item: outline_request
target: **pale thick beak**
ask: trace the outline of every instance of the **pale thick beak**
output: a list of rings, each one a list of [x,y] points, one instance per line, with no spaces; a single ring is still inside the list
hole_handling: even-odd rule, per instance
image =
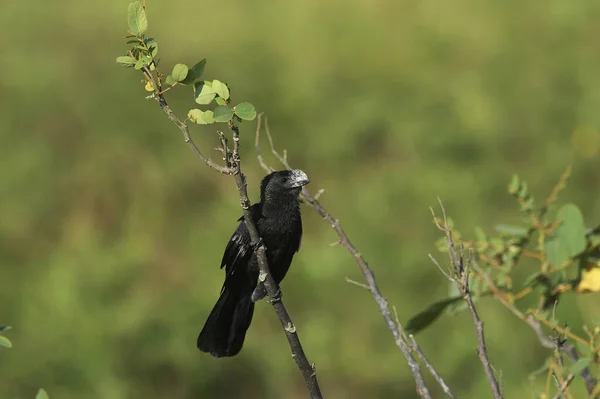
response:
[[[297,169],[295,169],[291,171],[290,180],[290,184],[291,188],[296,188],[301,187],[309,183],[310,181],[306,173],[301,170]]]

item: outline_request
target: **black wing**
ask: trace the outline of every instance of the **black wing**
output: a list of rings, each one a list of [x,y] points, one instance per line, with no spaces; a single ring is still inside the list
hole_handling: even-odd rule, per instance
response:
[[[225,249],[221,264],[222,269],[225,265],[226,277],[232,274],[236,269],[243,268],[247,268],[249,262],[250,262],[253,251],[250,235],[242,216],[238,220],[240,223],[230,239]],[[258,225],[262,216],[262,205],[259,203],[253,205],[250,209],[255,224]]]

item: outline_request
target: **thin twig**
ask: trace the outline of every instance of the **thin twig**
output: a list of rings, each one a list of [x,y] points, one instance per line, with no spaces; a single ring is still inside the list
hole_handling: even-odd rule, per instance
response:
[[[387,301],[380,292],[373,273],[365,260],[351,242],[343,230],[339,221],[332,216],[321,204],[317,199],[310,195],[309,191],[306,186],[302,188],[301,196],[302,200],[312,208],[324,219],[330,224],[338,236],[340,244],[346,248],[354,258],[362,273],[373,297],[396,343],[406,360],[412,373],[417,386],[417,392],[422,398],[427,399],[431,398],[431,394],[426,386],[420,371],[419,365],[410,352],[407,344],[403,340],[400,331],[391,314]],[[275,156],[287,169],[291,169],[287,159],[286,155],[283,156],[276,151],[270,131],[265,117],[265,132],[271,147],[271,151]],[[259,140],[259,131],[257,129],[255,145],[257,149],[257,153],[258,161],[265,171],[270,172],[272,169],[265,163],[260,151]]]
[[[365,284],[361,283],[360,283],[351,279],[347,277],[345,279],[346,283],[347,282],[355,285],[365,289],[369,291],[370,291],[370,287]]]
[[[410,334],[409,337],[412,343],[412,349],[418,356],[425,365],[433,377],[438,383],[447,396],[452,399],[456,399],[454,395],[443,379],[443,378],[437,371],[433,365],[426,357],[419,346],[414,337],[414,335]]]
[[[160,107],[167,116],[179,129],[182,133],[186,143],[201,160],[208,166],[223,174],[232,175],[234,170],[226,166],[219,165],[204,155],[192,140],[189,131],[188,126],[175,115],[169,106],[164,96],[160,91],[160,89],[153,74],[147,66],[142,67],[144,74],[150,81],[154,90],[154,96],[157,100],[160,106]]]
[[[439,373],[437,371],[431,362],[427,359],[425,355],[422,351],[413,335],[411,334],[407,336],[405,331],[399,320],[395,305],[393,308],[396,322],[401,334],[403,341],[407,343],[410,338],[412,344],[410,347],[411,351],[415,352],[417,355],[425,365],[428,370],[442,389],[451,399],[455,399],[454,395]]]
[[[554,399],[559,399],[564,397],[564,393],[565,393],[568,387],[574,379],[574,374],[569,374],[564,382],[560,385],[559,390],[553,398]]]
[[[410,350],[416,353],[428,370],[442,389],[451,399],[456,399],[453,393],[445,382],[441,375],[437,371],[431,362],[428,360],[416,341],[416,340],[412,334],[407,336],[406,332],[403,327],[399,320],[398,314],[395,306],[393,306],[394,313],[396,322],[401,334],[403,341],[408,344],[409,338],[412,343],[413,344],[409,346]]]
[[[432,261],[437,267],[444,276],[449,280],[453,282],[454,282],[454,278],[447,273],[441,266],[435,257],[432,256],[434,255],[428,254],[429,257]]]
[[[474,304],[469,288],[468,280],[469,268],[472,262],[472,252],[470,251],[466,261],[464,255],[464,245],[461,243],[457,251],[451,230],[448,226],[446,212],[441,200],[438,199],[442,212],[443,224],[441,226],[435,217],[434,219],[437,225],[445,234],[450,260],[452,267],[451,273],[454,277],[454,281],[466,302],[472,316],[477,332],[478,342],[477,353],[485,372],[494,398],[501,399],[502,395],[499,384],[494,374],[487,352],[484,333],[484,325],[479,316]]]

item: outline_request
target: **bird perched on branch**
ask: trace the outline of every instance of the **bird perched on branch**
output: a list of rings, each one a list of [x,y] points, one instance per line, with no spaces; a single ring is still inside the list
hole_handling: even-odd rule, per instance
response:
[[[220,267],[225,267],[225,280],[218,300],[206,321],[197,341],[197,345],[200,351],[209,353],[215,357],[228,357],[236,355],[241,349],[254,312],[254,303],[267,295],[263,283],[258,283],[259,268],[255,248],[252,244],[248,229],[242,216],[239,225],[226,246]],[[262,241],[266,247],[266,255],[271,275],[278,285],[283,279],[289,268],[295,253],[299,250],[302,233],[302,224],[299,203],[299,194],[303,185],[309,184],[309,179],[303,171],[296,169],[273,172],[263,178],[260,188],[260,202],[253,205],[250,210]]]

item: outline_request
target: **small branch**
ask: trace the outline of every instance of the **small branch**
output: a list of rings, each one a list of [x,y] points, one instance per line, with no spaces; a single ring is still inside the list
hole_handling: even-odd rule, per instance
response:
[[[345,279],[346,283],[347,282],[355,285],[365,289],[369,291],[370,291],[370,287],[365,284],[361,283],[360,283],[351,279],[347,277]]]
[[[554,187],[550,195],[546,200],[546,206],[542,213],[544,213],[548,210],[551,205],[555,202],[558,195],[561,190],[564,189],[567,180],[570,176],[572,172],[572,165],[568,165],[566,169],[560,177],[559,181]]]
[[[433,377],[438,383],[447,396],[452,399],[456,399],[454,395],[441,376],[437,371],[432,364],[426,357],[417,343],[413,335],[412,334],[408,336],[412,343],[412,347],[411,348],[418,356],[425,365]]]
[[[565,393],[568,387],[574,379],[574,375],[573,374],[569,374],[566,380],[560,385],[559,390],[553,398],[554,399],[560,399],[564,397],[564,393]]]
[[[316,375],[314,366],[310,364],[304,352],[295,327],[281,299],[281,295],[279,289],[272,276],[267,261],[265,244],[261,242],[258,246],[256,254],[261,274],[264,278],[263,282],[268,295],[272,300],[271,302],[285,332],[294,359],[304,378],[306,386],[310,394],[312,399],[321,399],[322,397]],[[233,173],[239,193],[240,200],[244,215],[244,220],[249,232],[252,244],[257,245],[260,241],[260,236],[251,215],[250,208],[250,202],[248,198],[246,180],[241,170],[239,154],[239,131],[238,126],[230,123],[230,127],[233,133],[234,147],[232,158],[233,168]]]
[[[154,91],[154,95],[163,111],[167,116],[179,129],[183,134],[185,142],[202,161],[208,166],[223,174],[232,175],[234,170],[228,167],[219,165],[204,155],[192,140],[189,131],[188,126],[177,117],[170,108],[163,95],[160,91],[160,89],[153,74],[147,66],[143,66],[144,76],[151,81]]]
[[[437,267],[444,276],[449,280],[453,282],[454,282],[454,278],[447,273],[441,266],[437,260],[430,254],[428,254],[429,257],[432,261]]]
[[[409,337],[412,343],[410,349],[419,357],[436,381],[447,395],[452,399],[456,398],[441,376],[437,371],[433,365],[426,357],[417,343],[413,335],[412,334],[407,337],[406,333],[404,329],[399,320],[397,312],[395,305],[393,308],[397,325],[401,333],[404,342],[408,342]]]
[[[400,331],[391,314],[387,301],[380,292],[373,273],[365,260],[351,242],[343,230],[339,221],[332,216],[321,204],[317,199],[311,196],[306,186],[302,188],[301,199],[306,203],[331,225],[338,236],[340,245],[344,246],[353,257],[358,265],[365,279],[366,284],[378,307],[386,323],[387,327],[391,332],[396,344],[400,349],[408,364],[417,385],[417,392],[422,398],[427,399],[432,398],[426,386],[422,377],[418,363],[411,354],[407,343],[403,341]],[[287,169],[291,169],[286,156],[282,156],[276,151],[268,125],[265,119],[265,130],[272,152],[275,156]],[[259,138],[260,131],[257,129],[255,144],[258,160],[261,166],[265,171],[270,172],[272,169],[265,163],[260,151]]]
[[[261,131],[263,113],[259,113],[257,117],[257,126],[255,136],[255,150],[257,154],[258,161],[261,167],[268,173],[269,173],[275,170],[268,166],[265,162],[261,152],[260,143],[260,129]]]
[[[494,374],[487,352],[485,341],[483,323],[480,318],[473,302],[469,288],[468,278],[469,272],[469,268],[472,263],[472,252],[470,251],[467,259],[465,261],[464,252],[464,246],[461,241],[459,250],[457,250],[452,234],[451,229],[448,227],[446,214],[442,202],[438,199],[442,211],[443,219],[443,225],[440,225],[434,214],[434,219],[439,229],[445,233],[446,239],[451,265],[451,270],[452,280],[456,283],[458,288],[467,304],[476,327],[478,342],[477,353],[485,372],[494,398],[501,399],[502,395],[499,384]]]
[[[527,312],[530,314],[537,320],[543,324],[572,339],[579,342],[585,346],[589,343],[580,337],[572,333],[565,328],[561,328],[561,327],[547,320],[531,310]]]

